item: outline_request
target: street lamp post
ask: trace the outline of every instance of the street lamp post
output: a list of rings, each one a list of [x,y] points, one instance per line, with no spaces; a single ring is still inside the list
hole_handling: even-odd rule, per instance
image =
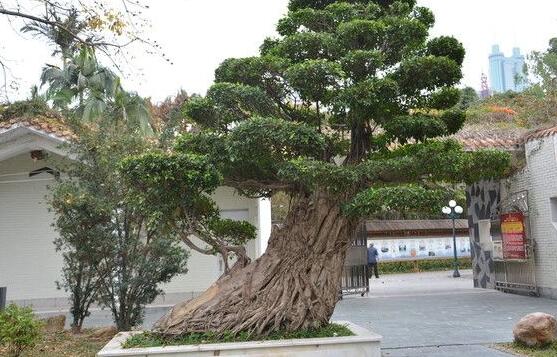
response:
[[[451,200],[448,207],[443,207],[442,212],[448,216],[452,220],[453,238],[454,263],[454,270],[453,277],[456,278],[460,277],[459,267],[457,253],[456,240],[456,236],[455,221],[463,212],[463,208],[457,205],[457,201]]]

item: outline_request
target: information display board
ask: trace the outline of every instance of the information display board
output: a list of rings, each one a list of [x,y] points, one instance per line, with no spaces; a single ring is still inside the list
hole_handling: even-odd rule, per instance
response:
[[[505,260],[523,260],[527,259],[526,248],[526,241],[524,219],[524,215],[520,212],[514,212],[501,215],[501,233],[503,245],[503,256]]]

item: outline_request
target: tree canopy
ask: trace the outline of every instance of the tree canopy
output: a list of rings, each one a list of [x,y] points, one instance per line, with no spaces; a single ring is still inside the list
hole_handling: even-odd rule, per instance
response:
[[[465,53],[462,44],[454,38],[445,36],[429,39],[428,34],[435,21],[430,10],[416,5],[416,1],[290,1],[288,14],[278,22],[279,37],[265,39],[260,56],[225,60],[215,71],[216,81],[204,97],[194,97],[183,107],[183,113],[203,129],[199,133],[183,135],[175,147],[176,152],[203,155],[224,176],[224,183],[252,196],[269,196],[277,190],[303,194],[320,191],[342,196],[352,212],[359,206],[361,215],[387,208],[375,200],[378,196],[388,201],[388,196],[407,197],[405,210],[420,202],[425,203],[428,194],[446,182],[468,182],[501,174],[509,162],[506,154],[490,151],[467,153],[457,143],[441,138],[456,133],[465,122],[465,113],[458,106],[461,92],[454,86],[462,79],[461,67]],[[364,196],[375,199],[367,208],[362,207]],[[425,189],[420,197],[418,187]]]
[[[454,87],[462,78],[461,68],[465,53],[462,44],[453,37],[430,38],[428,34],[435,21],[430,10],[416,5],[416,0],[290,0],[288,14],[277,23],[278,37],[265,39],[256,57],[226,59],[215,71],[215,82],[204,97],[193,97],[183,105],[183,114],[194,123],[196,130],[182,134],[171,149],[136,156],[125,161],[122,168],[138,195],[151,209],[183,229],[182,239],[191,248],[204,253],[219,252],[226,258],[229,253],[240,258],[211,288],[195,299],[177,305],[155,325],[156,331],[168,335],[202,332],[267,334],[279,330],[293,331],[327,324],[338,300],[338,288],[346,252],[357,224],[362,218],[398,212],[430,212],[439,210],[450,192],[451,183],[470,182],[502,175],[509,165],[509,154],[488,150],[467,153],[456,141],[445,138],[459,131],[467,117],[458,106],[461,91]],[[233,222],[219,225],[214,203],[207,194],[218,185],[227,185],[250,197],[269,197],[278,192],[286,192],[293,200],[283,226],[274,229],[265,253],[251,264],[240,248],[252,231]],[[189,236],[196,234],[208,247],[197,246]]]

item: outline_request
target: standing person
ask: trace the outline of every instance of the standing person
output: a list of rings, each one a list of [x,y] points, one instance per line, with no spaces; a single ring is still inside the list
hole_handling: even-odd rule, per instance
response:
[[[378,279],[379,277],[378,270],[378,266],[377,262],[378,252],[373,243],[370,243],[370,244],[367,250],[368,273],[368,278],[371,278],[372,272],[373,271],[376,278]]]

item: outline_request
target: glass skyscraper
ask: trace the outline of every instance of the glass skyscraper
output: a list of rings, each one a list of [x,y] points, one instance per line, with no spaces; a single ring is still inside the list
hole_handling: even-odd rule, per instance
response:
[[[504,53],[500,51],[499,45],[494,45],[492,48],[492,52],[489,57],[490,65],[490,80],[491,90],[495,93],[502,93],[508,91],[522,92],[526,88],[524,68],[525,64],[525,58],[521,53],[519,48],[513,48],[513,53],[511,57],[505,57]]]

